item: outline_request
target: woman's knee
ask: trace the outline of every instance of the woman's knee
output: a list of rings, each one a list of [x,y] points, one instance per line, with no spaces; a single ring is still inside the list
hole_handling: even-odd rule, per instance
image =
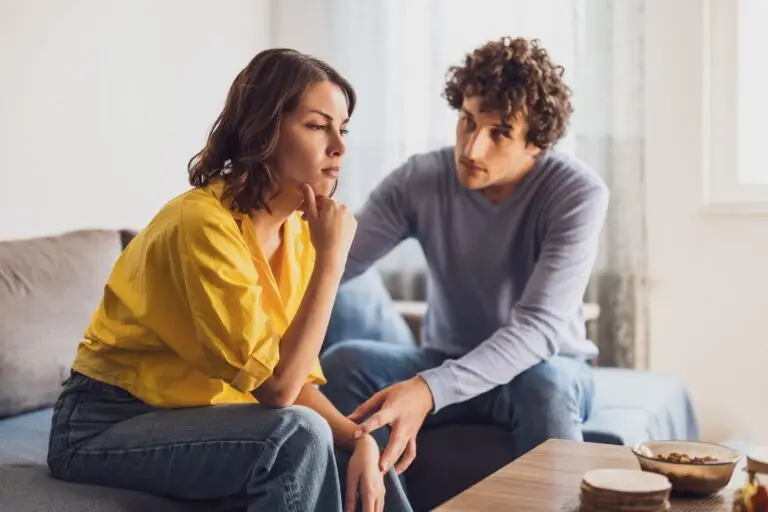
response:
[[[288,436],[285,442],[301,449],[309,450],[313,452],[332,452],[334,442],[331,429],[327,421],[318,413],[312,409],[304,406],[295,405],[284,409],[281,411],[288,429]]]

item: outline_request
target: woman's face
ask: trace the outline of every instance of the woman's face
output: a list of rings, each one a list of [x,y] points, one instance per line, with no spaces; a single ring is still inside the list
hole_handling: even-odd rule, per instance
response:
[[[297,108],[283,119],[280,128],[277,147],[270,161],[270,165],[276,172],[280,193],[301,196],[299,185],[306,182],[312,187],[316,195],[329,196],[333,190],[339,175],[345,150],[343,138],[348,120],[347,100],[341,88],[329,81],[324,81],[311,86],[305,94]]]

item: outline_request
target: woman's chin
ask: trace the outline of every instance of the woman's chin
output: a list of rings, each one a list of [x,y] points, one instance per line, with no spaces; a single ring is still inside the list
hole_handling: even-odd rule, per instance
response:
[[[312,185],[314,191],[317,196],[322,196],[329,197],[335,189],[336,180],[324,179],[317,183]]]
[[[336,180],[323,177],[318,179],[310,180],[304,182],[309,184],[315,196],[323,196],[328,197],[333,193],[336,182]],[[286,191],[291,190],[291,194],[303,199],[303,195],[301,191],[301,181],[294,181],[294,188],[290,187],[286,188],[284,185],[283,190]]]

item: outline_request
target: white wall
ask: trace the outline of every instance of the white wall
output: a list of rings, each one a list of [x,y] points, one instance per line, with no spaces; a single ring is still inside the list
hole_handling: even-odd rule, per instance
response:
[[[705,438],[716,440],[739,436],[768,444],[768,411],[764,397],[768,382],[768,216],[710,216],[702,211],[702,173],[705,146],[701,127],[704,120],[703,58],[702,35],[704,9],[702,0],[649,0],[647,4],[646,69],[648,75],[646,129],[649,270],[651,281],[650,312],[651,368],[680,374],[690,388]]]
[[[270,0],[162,0],[7,0],[0,2],[0,198],[0,240],[41,235],[88,227],[142,227],[165,201],[187,188],[186,163],[202,144],[221,107],[233,78],[257,52],[269,44]]]

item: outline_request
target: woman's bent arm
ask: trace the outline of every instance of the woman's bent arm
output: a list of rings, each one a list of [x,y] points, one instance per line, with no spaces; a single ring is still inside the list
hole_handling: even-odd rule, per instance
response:
[[[252,392],[255,398],[264,405],[271,407],[286,407],[294,404],[302,388],[307,383],[307,376],[316,360],[323,342],[343,269],[337,264],[318,259],[315,266],[304,296],[295,317],[280,342],[279,361],[272,374],[263,384]]]

